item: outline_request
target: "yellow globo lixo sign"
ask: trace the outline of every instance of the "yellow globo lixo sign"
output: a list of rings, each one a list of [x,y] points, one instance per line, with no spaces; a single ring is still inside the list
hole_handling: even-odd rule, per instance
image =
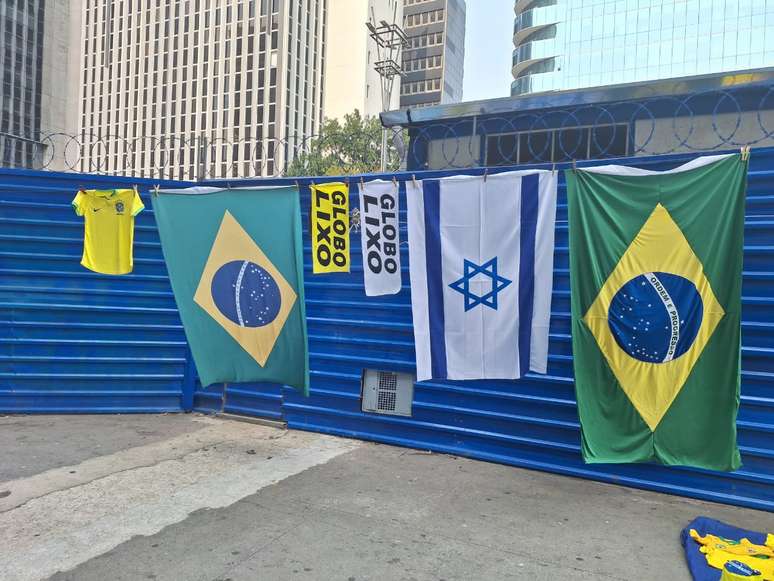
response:
[[[320,185],[311,185],[311,229],[313,274],[340,272],[350,272],[349,206],[349,195],[348,186],[343,183],[329,183]]]

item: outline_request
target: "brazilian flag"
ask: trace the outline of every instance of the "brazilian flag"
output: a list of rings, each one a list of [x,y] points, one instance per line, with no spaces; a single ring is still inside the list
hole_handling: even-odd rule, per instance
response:
[[[153,196],[153,207],[173,291],[202,385],[224,382],[274,382],[296,387],[308,395],[309,373],[303,279],[303,263],[299,193],[296,187],[226,189],[197,187],[180,190],[163,190]]]
[[[656,172],[620,166],[608,166],[567,171],[572,317],[572,337],[576,394],[582,430],[582,451],[586,463],[607,463],[655,461],[671,465],[688,465],[717,470],[733,470],[741,466],[736,441],[736,418],[740,395],[740,331],[745,189],[748,164],[739,154],[702,157],[671,171]]]

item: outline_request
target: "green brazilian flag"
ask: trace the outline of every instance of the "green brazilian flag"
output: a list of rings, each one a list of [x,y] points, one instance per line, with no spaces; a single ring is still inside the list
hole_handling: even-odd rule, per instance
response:
[[[223,382],[274,382],[296,387],[308,396],[309,372],[303,279],[303,254],[299,191],[294,187],[228,189],[198,187],[181,190],[164,190],[153,196],[153,206],[171,284],[202,386]]]
[[[740,333],[745,193],[748,164],[739,154],[702,157],[671,171],[655,172],[616,165],[567,171],[573,351],[576,395],[582,430],[582,449],[585,462],[597,463],[657,461],[668,465],[687,465],[717,470],[736,470],[741,464],[736,442],[736,419],[740,394]]]

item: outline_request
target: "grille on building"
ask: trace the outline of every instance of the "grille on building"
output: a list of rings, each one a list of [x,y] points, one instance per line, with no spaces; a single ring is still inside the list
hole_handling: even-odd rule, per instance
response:
[[[393,415],[410,416],[413,396],[413,378],[410,374],[376,370],[364,369],[362,373],[362,382],[361,391],[363,411]]]

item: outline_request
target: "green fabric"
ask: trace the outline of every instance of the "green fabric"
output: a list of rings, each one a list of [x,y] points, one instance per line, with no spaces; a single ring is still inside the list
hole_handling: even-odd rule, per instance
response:
[[[736,442],[736,421],[740,389],[740,334],[745,192],[748,164],[737,154],[705,166],[679,173],[642,176],[605,175],[581,171],[567,171],[573,354],[576,393],[582,430],[582,451],[586,463],[657,461],[668,465],[689,465],[717,470],[734,470],[741,465]],[[659,202],[666,208],[702,264],[709,283],[725,313],[681,389],[653,433],[620,386],[583,318],[616,265]]]
[[[204,194],[161,193],[153,196],[153,205],[165,259],[176,301],[202,385],[224,382],[232,383],[258,381],[278,383],[296,387],[308,396],[309,371],[303,276],[303,245],[299,193],[295,187],[251,190],[226,190]],[[291,286],[297,298],[263,367],[209,314],[193,299],[226,211],[232,215]]]

